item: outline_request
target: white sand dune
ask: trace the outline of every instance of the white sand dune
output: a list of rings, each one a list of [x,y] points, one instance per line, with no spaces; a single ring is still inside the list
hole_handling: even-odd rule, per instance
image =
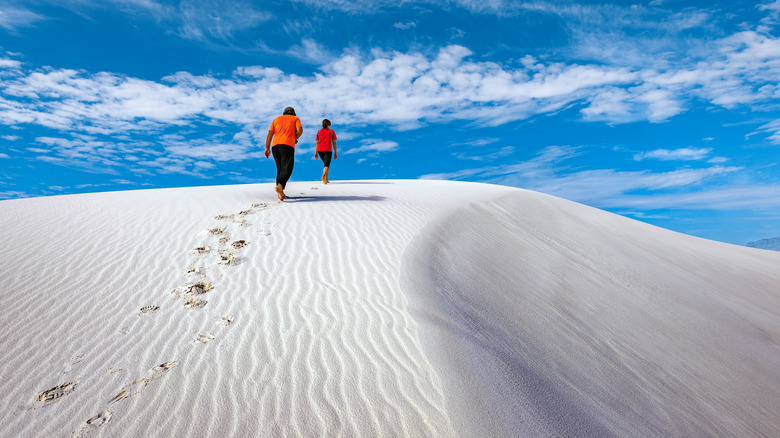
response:
[[[780,436],[780,253],[723,244],[682,235],[546,195],[505,187],[466,183],[422,181],[352,181],[323,184],[292,182],[287,190],[294,198],[279,204],[269,184],[121,192],[4,201],[0,203],[1,317],[5,333],[0,341],[0,437],[145,436],[281,437],[370,436]]]

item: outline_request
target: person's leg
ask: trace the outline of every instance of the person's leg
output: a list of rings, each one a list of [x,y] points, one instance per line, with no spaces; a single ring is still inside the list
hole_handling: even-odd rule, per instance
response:
[[[283,201],[287,196],[283,191],[291,175],[292,169],[292,165],[294,162],[294,148],[287,145],[276,145],[272,147],[272,152],[277,168],[276,185],[275,190],[280,201]]]
[[[272,146],[271,150],[276,166],[277,171],[276,178],[276,183],[275,190],[281,202],[284,198],[284,196],[280,182],[281,172],[282,167],[281,158],[280,148],[276,146]]]
[[[324,184],[329,183],[328,175],[329,171],[329,167],[332,157],[332,152],[323,151],[319,153],[324,165],[322,180]]]
[[[278,182],[276,183],[281,184],[282,189],[286,189],[286,185],[290,178],[293,171],[294,163],[294,154],[295,150],[292,146],[284,145],[277,145],[276,147],[282,148],[280,150],[281,171]]]

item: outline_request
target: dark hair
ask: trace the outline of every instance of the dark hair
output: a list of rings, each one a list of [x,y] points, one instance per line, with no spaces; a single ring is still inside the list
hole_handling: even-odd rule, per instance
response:
[[[286,107],[283,112],[283,115],[296,115],[295,110],[291,107]]]
[[[331,124],[331,122],[327,119],[323,119],[322,123],[322,127],[324,128],[328,128]]]

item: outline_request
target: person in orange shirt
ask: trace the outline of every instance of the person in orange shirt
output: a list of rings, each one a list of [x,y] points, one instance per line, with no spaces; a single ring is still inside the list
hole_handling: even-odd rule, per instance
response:
[[[337,158],[336,141],[337,140],[335,132],[329,128],[331,123],[328,119],[324,119],[322,122],[323,129],[319,130],[316,136],[316,145],[314,159],[318,158],[318,153],[324,164],[324,168],[322,178],[324,185],[329,183],[328,175],[331,158]]]
[[[280,201],[288,197],[284,192],[287,183],[291,176],[293,170],[295,146],[303,131],[300,119],[296,115],[295,111],[291,106],[284,109],[283,115],[274,119],[269,129],[266,141],[265,154],[267,159],[273,153],[277,169],[276,185],[275,190]]]

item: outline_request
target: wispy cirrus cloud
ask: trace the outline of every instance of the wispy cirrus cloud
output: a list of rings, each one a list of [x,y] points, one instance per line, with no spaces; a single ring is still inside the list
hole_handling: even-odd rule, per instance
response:
[[[180,33],[184,38],[198,40],[210,39],[231,42],[237,33],[252,29],[272,19],[274,15],[262,8],[258,9],[252,2],[241,0],[235,0],[228,2],[216,0],[182,0],[174,13],[174,19],[180,22]]]
[[[504,146],[499,149],[489,148],[482,148],[465,150],[461,150],[452,154],[454,156],[461,159],[476,161],[491,161],[503,157],[512,155],[515,151],[515,146]]]
[[[266,9],[256,7],[253,2],[245,0],[236,0],[228,2],[213,0],[184,0],[173,2],[146,0],[42,0],[37,4],[48,3],[56,7],[68,9],[80,15],[88,17],[97,11],[103,12],[110,11],[124,15],[135,21],[139,20],[156,22],[185,39],[217,43],[229,46],[234,43],[234,39],[239,33],[255,29],[273,18],[273,14]],[[36,22],[46,20],[46,17],[34,11],[35,4],[18,4],[12,8],[0,9],[0,26],[10,30],[31,26]]]
[[[650,158],[667,161],[696,161],[706,159],[711,153],[713,148],[680,148],[675,150],[664,149],[660,149],[639,153],[634,155],[634,160],[639,161]]]
[[[766,193],[777,193],[780,186],[756,184],[757,191],[740,202],[734,197],[735,192],[746,194],[747,190],[732,190],[726,185],[710,184],[742,170],[742,167],[717,165],[698,168],[683,168],[667,171],[639,170],[629,171],[606,168],[581,170],[573,166],[566,165],[566,161],[587,153],[581,148],[565,146],[546,147],[535,157],[529,160],[505,165],[465,169],[453,172],[422,175],[421,179],[473,180],[526,188],[554,195],[601,208],[688,209],[710,208],[714,209],[753,208],[766,205]]]
[[[3,4],[0,4],[0,27],[6,30],[14,33],[23,28],[31,27],[35,23],[44,20],[45,17],[21,6],[10,3]]]

